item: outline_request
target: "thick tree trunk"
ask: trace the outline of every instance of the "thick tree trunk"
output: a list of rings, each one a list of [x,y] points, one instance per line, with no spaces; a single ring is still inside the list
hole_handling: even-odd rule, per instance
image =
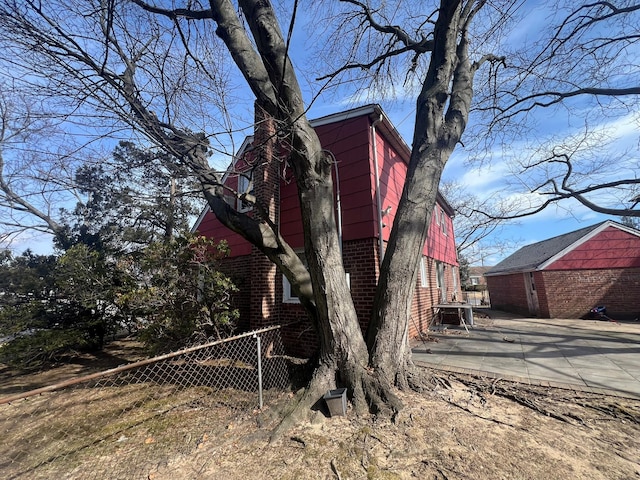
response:
[[[351,295],[343,265],[336,224],[332,175],[332,158],[323,151],[317,135],[305,119],[297,121],[293,130],[292,161],[296,175],[305,236],[305,249],[312,279],[315,303],[318,317],[320,344],[320,367],[314,376],[310,390],[312,398],[323,393],[317,389],[327,385],[326,370],[331,367],[335,368],[332,386],[337,382],[348,387],[356,409],[362,413],[371,406],[375,409],[383,408],[383,404],[389,401],[394,402],[394,395],[381,384],[368,368],[369,360],[368,352]]]
[[[471,69],[466,57],[466,43],[463,32],[460,40],[462,23],[460,2],[442,0],[434,31],[433,50],[429,69],[416,105],[416,122],[411,156],[404,187],[384,257],[367,339],[371,355],[371,364],[379,373],[386,383],[404,387],[408,385],[411,360],[408,342],[408,330],[419,262],[428,231],[442,172],[448,159],[460,138],[468,115],[468,105],[463,101],[470,100],[470,92],[461,87],[470,86],[472,76]],[[461,91],[469,94],[461,99]]]

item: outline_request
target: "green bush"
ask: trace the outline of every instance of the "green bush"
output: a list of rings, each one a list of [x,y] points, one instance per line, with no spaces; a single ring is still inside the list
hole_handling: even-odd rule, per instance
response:
[[[61,360],[63,356],[74,350],[90,350],[93,346],[82,330],[72,329],[48,329],[23,332],[10,341],[0,346],[0,362],[16,368],[29,370],[42,368],[43,366],[53,364]]]
[[[184,236],[171,241],[151,244],[143,253],[137,264],[137,283],[135,288],[118,298],[119,307],[131,313],[138,321],[140,339],[144,342],[151,354],[159,354],[193,344],[228,336],[234,331],[238,313],[231,305],[231,296],[237,289],[229,277],[219,271],[219,261],[229,253],[225,242],[217,243],[204,237]]]

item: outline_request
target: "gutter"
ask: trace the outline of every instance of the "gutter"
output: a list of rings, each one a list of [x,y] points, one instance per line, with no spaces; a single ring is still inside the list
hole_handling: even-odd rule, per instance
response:
[[[383,227],[382,215],[383,213],[380,192],[380,188],[379,167],[376,136],[376,125],[383,121],[383,115],[380,113],[377,119],[374,120],[371,125],[371,133],[373,150],[373,154],[375,174],[375,185],[376,197],[378,228],[379,238],[378,236],[379,259],[379,264],[381,266],[384,254]]]

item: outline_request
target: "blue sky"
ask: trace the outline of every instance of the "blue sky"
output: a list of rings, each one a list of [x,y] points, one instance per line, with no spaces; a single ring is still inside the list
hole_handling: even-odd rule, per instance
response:
[[[569,199],[550,206],[543,211],[528,217],[524,217],[508,224],[499,231],[493,241],[509,240],[512,244],[512,248],[500,254],[492,254],[484,259],[484,265],[494,265],[510,254],[517,248],[594,224],[609,219],[619,221],[620,218],[596,213],[574,200]],[[470,166],[466,164],[468,154],[463,147],[459,146],[450,159],[443,174],[443,181],[455,181],[463,185],[467,191],[481,198],[499,192],[507,192],[512,189],[515,196],[526,196],[522,190],[518,191],[513,190],[517,185],[518,181],[511,171],[504,152],[490,163],[479,166]],[[621,149],[627,149],[630,143],[638,142],[638,130],[633,118],[628,118],[623,125],[614,126],[619,135],[617,145]],[[389,115],[404,138],[410,141],[414,120],[401,111],[391,108]],[[518,152],[519,144],[518,139],[513,139],[512,152]],[[638,159],[637,150],[631,153]],[[516,158],[518,153],[512,153]]]
[[[443,181],[458,181],[468,192],[481,198],[500,195],[511,200],[523,202],[540,199],[528,193],[522,177],[515,175],[515,162],[532,154],[534,148],[570,139],[584,131],[584,118],[589,118],[589,102],[575,105],[576,119],[561,110],[539,112],[530,118],[532,130],[530,136],[512,137],[502,148],[480,153],[491,159],[481,164],[469,164],[469,159],[478,155],[478,151],[458,146],[444,171]],[[516,224],[503,228],[493,241],[510,240],[514,249],[519,247],[593,224],[606,219],[619,219],[598,214],[571,200],[566,200],[533,216],[520,219]],[[591,138],[590,142],[597,145],[596,156],[611,163],[598,174],[601,180],[616,174],[634,175],[638,167],[638,133],[639,113],[631,110],[627,115],[592,121],[588,128],[599,133]],[[410,144],[413,130],[415,93],[401,92],[386,101],[370,96],[356,85],[346,85],[341,96],[334,91],[331,96],[322,97],[310,108],[309,117],[316,118],[368,103],[380,103],[406,142]],[[523,2],[524,6],[520,11],[522,18],[515,29],[501,40],[509,44],[527,44],[534,40],[548,20],[548,11],[540,8],[537,2]],[[28,247],[39,253],[51,252],[50,236],[25,233],[11,246],[18,252]],[[294,59],[308,57],[308,31],[303,28],[295,28],[292,55]],[[245,103],[236,106],[240,116],[250,120],[252,116],[252,100],[249,94]],[[512,251],[506,251],[501,254],[486,256],[484,265],[494,265]],[[220,157],[215,160],[218,166],[228,165],[229,157]],[[614,203],[620,199],[602,197],[603,203]],[[314,70],[307,67],[307,78],[312,78]],[[236,146],[242,142],[239,135],[235,140]],[[471,124],[467,136],[473,135]],[[251,133],[248,121],[246,133]],[[319,88],[311,80],[312,88]],[[464,144],[468,144],[467,138],[463,137]]]

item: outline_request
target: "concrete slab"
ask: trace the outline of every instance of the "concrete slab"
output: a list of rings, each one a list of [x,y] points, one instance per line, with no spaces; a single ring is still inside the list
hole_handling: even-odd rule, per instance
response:
[[[526,318],[491,310],[486,312],[488,319],[478,315],[474,327],[469,329],[469,335],[462,327],[448,326],[445,330],[426,332],[428,340],[412,342],[414,362],[437,368],[516,378],[526,383],[557,384],[594,391],[606,391],[610,393],[640,398],[640,322],[619,323],[594,320]]]

